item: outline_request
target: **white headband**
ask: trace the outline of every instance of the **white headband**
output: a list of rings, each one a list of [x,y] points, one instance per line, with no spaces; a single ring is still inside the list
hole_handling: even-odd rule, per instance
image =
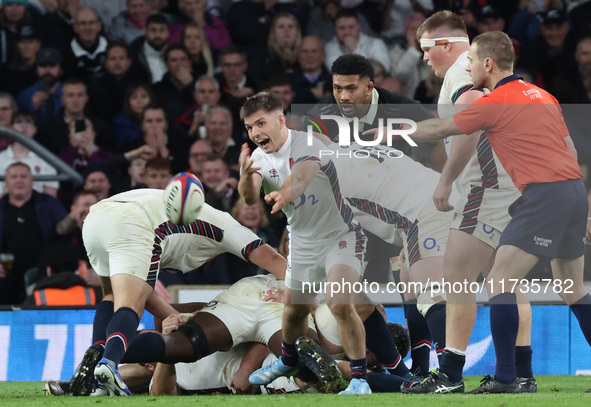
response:
[[[445,37],[441,38],[427,39],[420,38],[420,44],[421,48],[432,47],[438,45],[444,45],[450,43],[469,43],[469,39],[466,37]]]

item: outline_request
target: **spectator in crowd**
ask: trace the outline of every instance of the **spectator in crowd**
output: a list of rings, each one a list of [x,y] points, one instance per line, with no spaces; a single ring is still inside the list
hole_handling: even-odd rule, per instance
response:
[[[261,48],[254,58],[251,59],[250,70],[261,88],[267,80],[276,75],[288,73],[292,71],[297,61],[302,39],[301,29],[295,16],[286,12],[278,12],[273,18],[269,35],[267,41],[267,49]]]
[[[63,105],[61,101],[62,89],[62,84],[60,80],[62,76],[62,55],[57,49],[51,48],[43,48],[36,54],[36,67],[37,81],[31,86],[20,93],[17,98],[17,103],[21,109],[27,110],[35,114],[37,126],[39,126],[58,114]]]
[[[519,8],[508,20],[507,32],[510,37],[515,39],[522,46],[535,38],[540,34],[541,20],[540,15],[550,10],[563,8],[563,4],[562,0],[549,0],[540,2],[536,0],[520,0],[519,4]]]
[[[268,91],[276,94],[281,98],[283,106],[283,113],[286,117],[286,127],[293,129],[300,129],[299,122],[298,120],[292,120],[291,107],[295,94],[290,81],[288,77],[284,75],[278,75],[271,78],[267,83],[267,87]]]
[[[130,54],[132,58],[132,70],[137,71],[143,70],[150,77],[151,83],[158,83],[166,72],[166,68],[164,59],[164,55],[167,48],[167,42],[170,34],[169,29],[168,22],[165,17],[159,14],[154,14],[149,17],[146,23],[145,31],[145,35],[138,37],[130,46]]]
[[[215,67],[210,46],[202,28],[195,23],[191,22],[184,27],[181,38],[181,43],[184,47],[189,55],[192,66],[192,70],[196,77],[199,77],[203,75],[213,76]]]
[[[406,19],[413,13],[419,13],[425,16],[430,15],[434,7],[434,0],[396,0],[398,1],[387,0],[386,7],[383,17],[384,17],[383,28],[381,32],[382,37],[386,38],[389,43],[402,43],[408,39],[406,32]]]
[[[146,162],[143,179],[144,183],[147,188],[160,189],[165,189],[172,176],[170,161],[168,159],[161,157],[154,157]]]
[[[181,13],[179,21],[171,25],[171,29],[170,44],[181,42],[181,34],[185,25],[189,23],[193,23],[202,28],[209,44],[214,51],[218,51],[223,48],[231,44],[230,34],[221,20],[206,10],[208,4],[208,0],[179,0],[179,10]]]
[[[201,178],[203,165],[207,156],[213,152],[211,145],[207,141],[203,140],[196,140],[191,146],[189,152],[189,171],[195,175],[199,178]]]
[[[70,125],[79,120],[90,120],[96,134],[96,145],[113,152],[114,141],[110,126],[106,123],[99,119],[87,116],[85,110],[88,100],[86,85],[79,79],[73,78],[65,81],[63,84],[60,101],[63,107],[56,116],[46,121],[39,129],[37,140],[43,145],[55,154],[59,154],[69,143],[70,131]]]
[[[127,191],[132,189],[145,188],[146,186],[144,179],[145,169],[147,160],[141,157],[139,157],[131,160],[130,164],[128,168],[127,176],[120,184],[117,193]]]
[[[112,40],[121,40],[129,44],[133,42],[137,38],[145,34],[146,23],[151,13],[151,8],[148,0],[127,0],[127,10],[122,12],[114,18],[106,28],[107,37]]]
[[[24,273],[31,268],[37,266],[40,252],[44,242],[50,234],[54,232],[57,224],[67,213],[64,207],[54,198],[46,194],[36,192],[33,188],[34,180],[29,166],[19,162],[9,166],[6,171],[6,188],[7,192],[0,200],[0,252],[13,254],[15,258],[9,271],[0,264],[0,304],[18,304],[25,298]]]
[[[104,65],[105,71],[103,75],[91,83],[89,87],[89,110],[102,120],[108,123],[112,122],[114,116],[122,112],[124,108],[125,99],[125,93],[128,87],[137,82],[150,83],[151,79],[146,71],[143,69],[134,70],[130,69],[132,62],[127,45],[120,41],[113,41],[107,47]]]
[[[334,36],[334,20],[340,7],[339,0],[324,0],[316,3],[310,12],[310,19],[307,25],[305,33],[308,36],[313,36],[317,37],[325,44],[332,40]]]
[[[293,103],[314,104],[324,97],[324,92],[325,84],[331,82],[331,75],[324,65],[326,55],[322,41],[317,36],[309,36],[303,37],[298,55],[298,62],[289,76],[295,94]]]
[[[541,87],[548,88],[554,78],[559,75],[562,71],[573,69],[576,65],[573,55],[574,55],[576,45],[570,32],[570,27],[564,11],[560,10],[551,10],[543,15],[543,21],[541,27],[541,34],[532,41],[525,44],[523,55],[520,59],[521,66],[526,69],[533,75],[534,83]]]
[[[108,42],[106,38],[100,34],[102,29],[102,25],[95,11],[89,7],[82,7],[76,12],[74,20],[74,27],[75,37],[64,49],[64,59],[65,77],[73,76],[82,79],[87,84],[101,76],[104,72],[104,64]]]
[[[85,219],[89,212],[91,206],[98,202],[97,198],[92,192],[82,189],[77,191],[73,198],[69,214],[60,221],[56,227],[56,236],[50,240],[49,244],[55,247],[56,245],[65,248],[72,247],[75,251],[75,260],[87,263],[83,266],[90,267],[87,254],[83,244],[82,235],[82,226]]]
[[[341,9],[337,14],[335,21],[335,38],[325,45],[326,54],[326,65],[329,69],[339,56],[347,54],[357,54],[369,59],[373,59],[381,63],[386,70],[390,71],[390,62],[386,45],[382,39],[369,36],[361,32],[361,27],[359,23],[357,14],[352,9]]]
[[[12,123],[12,119],[14,114],[18,108],[16,102],[11,94],[7,92],[0,90],[0,126],[10,127]],[[8,137],[0,136],[0,151],[2,151],[8,147],[13,141],[12,138]]]
[[[195,102],[188,110],[175,120],[175,124],[179,125],[185,131],[192,137],[198,137],[205,138],[205,129],[204,127],[206,115],[210,107],[221,106],[220,102],[221,94],[219,90],[219,83],[212,77],[204,76],[199,78],[195,84],[194,98]]]
[[[33,15],[27,10],[28,0],[2,0],[2,8],[0,8],[0,37],[3,39],[0,42],[0,64],[6,64],[10,59],[14,51],[14,45],[16,41],[19,26],[24,25],[30,25],[33,21]]]
[[[237,191],[238,179],[231,176],[228,166],[221,156],[214,152],[207,156],[202,166],[201,180],[205,190],[205,202],[217,209],[226,212],[230,212],[232,208],[239,196]]]
[[[111,187],[110,175],[102,164],[97,164],[89,167],[86,171],[83,185],[83,189],[92,192],[98,201],[106,198],[111,195],[110,191]]]
[[[24,90],[34,84],[37,79],[35,61],[35,57],[41,46],[41,43],[33,25],[24,25],[19,28],[16,39],[15,48],[16,52],[10,59],[7,64],[0,66],[0,88],[14,95],[17,95]]]
[[[115,17],[127,10],[126,0],[80,0],[80,6],[87,6],[93,8],[96,12],[102,22],[103,26],[109,26]]]
[[[40,37],[42,41],[42,46],[61,50],[69,45],[75,35],[73,26],[74,18],[80,6],[79,0],[57,0],[57,10],[43,15],[39,20]]]
[[[28,165],[33,175],[54,175],[57,173],[55,169],[45,161],[38,156],[35,152],[31,151],[25,146],[15,142],[9,146],[6,150],[0,152],[0,173],[4,174],[8,166],[16,162],[22,162]],[[18,111],[13,115],[12,126],[18,132],[30,138],[34,137],[37,131],[32,114],[26,111]],[[47,194],[55,198],[60,184],[56,181],[35,181],[33,187],[38,192]],[[5,183],[0,181],[0,196],[4,194],[5,190]]]
[[[369,60],[372,65],[374,69],[374,84],[376,87],[384,89],[392,93],[403,94],[406,92],[399,80],[391,75],[378,61],[371,59]]]
[[[163,106],[169,118],[173,122],[184,114],[194,103],[195,80],[188,53],[183,46],[179,44],[168,46],[164,54],[164,59],[167,71],[160,81],[153,86],[153,88],[156,100]]]
[[[96,135],[92,122],[88,119],[79,119],[75,121],[72,121],[68,124],[69,132],[68,136],[69,142],[59,153],[59,158],[74,169],[80,173],[84,173],[86,169],[89,165],[102,162],[108,158],[113,154],[96,145],[95,141]],[[77,129],[77,121],[83,121],[84,125],[84,129]]]
[[[416,37],[416,33],[418,28],[422,23],[426,19],[424,15],[418,12],[413,12],[404,21],[404,27],[405,41],[395,44],[389,54],[391,65],[390,74],[400,81],[405,90],[405,95],[410,98],[414,98],[415,93],[419,83],[428,77],[431,69],[423,59],[423,53]]]
[[[187,153],[190,143],[189,137],[178,130],[178,128],[173,127],[169,129],[166,113],[161,107],[148,106],[143,112],[141,128],[143,133],[143,137],[124,144],[120,150],[129,152],[145,145],[149,146],[156,156],[167,158],[172,162],[172,169],[174,173],[183,171],[188,168],[187,157]]]
[[[233,125],[231,113],[226,107],[212,107],[207,114],[205,123],[206,135],[206,139],[212,147],[213,151],[221,156],[228,166],[234,169],[238,169],[238,158],[240,154],[240,147],[236,144],[232,138],[232,129]]]
[[[97,296],[95,290],[87,284],[83,278],[77,274],[79,263],[74,249],[70,247],[50,246],[44,250],[42,263],[46,264],[45,269],[40,271],[45,276],[34,284],[32,294],[27,297],[22,304],[24,307],[47,306],[93,306],[97,304]]]
[[[145,108],[155,102],[151,88],[148,84],[142,83],[138,83],[128,87],[125,92],[125,97],[124,101],[123,112],[118,114],[113,117],[113,130],[117,147],[119,149],[127,143],[136,139],[141,138],[142,134],[141,124],[142,114]]]
[[[581,38],[577,45],[575,54],[576,68],[561,72],[557,77],[553,78],[552,83],[549,90],[560,103],[591,103],[589,94],[591,90],[590,82],[591,78],[591,36]]]
[[[264,46],[268,36],[270,23],[270,17],[271,13],[270,8],[274,5],[270,2],[262,2],[255,0],[243,0],[232,3],[228,10],[226,18],[226,22],[233,44],[241,50],[250,55],[251,52],[256,52],[257,47]],[[249,24],[243,22],[248,20]]]
[[[482,33],[490,31],[504,31],[506,26],[506,22],[502,14],[496,9],[492,5],[487,5],[482,8],[480,15],[478,19],[477,28],[478,33]]]
[[[220,85],[221,95],[221,103],[225,106],[232,112],[232,117],[239,123],[239,111],[248,96],[252,96],[258,89],[256,82],[246,73],[248,68],[246,54],[242,52],[234,46],[229,46],[220,51],[219,62],[221,73],[216,73],[215,77]]]

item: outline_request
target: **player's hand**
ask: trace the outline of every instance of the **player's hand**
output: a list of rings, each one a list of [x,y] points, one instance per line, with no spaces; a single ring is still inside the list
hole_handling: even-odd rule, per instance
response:
[[[179,327],[183,325],[195,315],[192,314],[172,314],[162,321],[162,334],[169,334],[179,329]]]
[[[235,389],[237,393],[242,394],[255,394],[258,386],[252,385],[248,380],[250,373],[244,370],[239,368],[232,377],[231,382],[231,387]]]
[[[249,147],[247,143],[244,143],[241,147],[241,152],[239,158],[240,172],[241,176],[246,176],[246,177],[250,176],[255,173],[261,169],[260,167],[253,167],[254,162],[251,158],[251,152]]]
[[[267,291],[267,296],[262,301],[269,302],[284,303],[284,290],[279,288],[275,287]]]
[[[442,212],[452,211],[455,208],[449,204],[449,198],[451,194],[452,189],[452,185],[450,184],[439,182],[434,192],[433,197],[434,203],[437,209]]]
[[[274,214],[280,211],[289,201],[278,191],[273,191],[265,196],[265,201],[270,205],[272,205],[271,214]]]

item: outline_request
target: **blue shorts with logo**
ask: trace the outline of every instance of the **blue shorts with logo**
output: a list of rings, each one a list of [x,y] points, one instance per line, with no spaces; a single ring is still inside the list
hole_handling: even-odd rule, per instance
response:
[[[586,189],[582,179],[546,183],[529,184],[522,194],[521,203],[516,207],[513,217],[502,234],[499,245],[514,245],[529,253],[540,257],[553,258],[576,258],[585,254],[585,240],[588,211],[588,202]]]

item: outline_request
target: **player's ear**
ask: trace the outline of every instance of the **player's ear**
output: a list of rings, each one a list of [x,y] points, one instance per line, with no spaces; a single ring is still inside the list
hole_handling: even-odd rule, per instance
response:
[[[371,79],[368,83],[367,87],[368,93],[371,93],[373,90],[375,86],[373,81]]]
[[[284,114],[280,114],[278,117],[280,126],[282,128],[286,126],[286,118]]]

